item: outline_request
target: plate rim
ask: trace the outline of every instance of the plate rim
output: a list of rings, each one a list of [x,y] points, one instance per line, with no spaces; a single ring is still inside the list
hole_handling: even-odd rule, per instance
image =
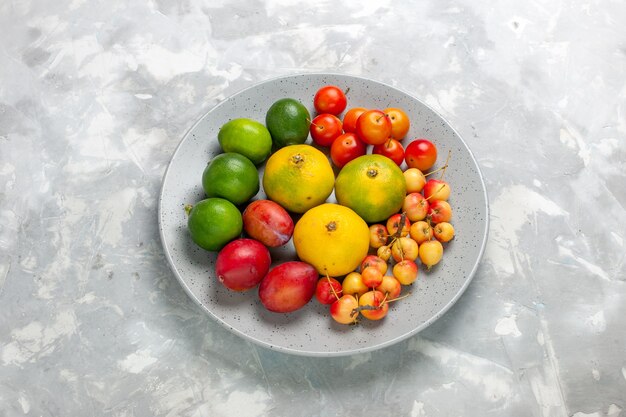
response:
[[[158,199],[157,214],[160,240],[169,268],[183,288],[189,298],[214,320],[229,331],[246,340],[268,349],[294,355],[312,357],[335,357],[346,356],[378,350],[393,345],[409,338],[421,332],[446,314],[465,292],[473,280],[484,256],[489,234],[490,218],[490,210],[488,194],[483,174],[477,159],[469,146],[455,128],[437,111],[423,101],[407,91],[384,82],[363,76],[337,72],[319,72],[301,72],[275,76],[252,84],[235,92],[224,98],[214,105],[201,116],[185,131],[171,155],[167,166],[162,176]],[[370,346],[338,351],[323,351],[301,350],[275,345],[256,338],[240,330],[233,327],[218,317],[198,299],[178,272],[167,244],[162,220],[165,183],[176,156],[195,128],[200,124],[213,112],[229,100],[238,95],[262,85],[283,79],[303,77],[308,75],[319,76],[332,76],[352,78],[367,82],[372,82],[406,95],[431,111],[445,123],[447,127],[456,135],[462,145],[466,150],[477,171],[484,201],[485,214],[484,219],[484,230],[479,251],[471,270],[463,284],[450,300],[434,315],[410,331],[389,340]]]

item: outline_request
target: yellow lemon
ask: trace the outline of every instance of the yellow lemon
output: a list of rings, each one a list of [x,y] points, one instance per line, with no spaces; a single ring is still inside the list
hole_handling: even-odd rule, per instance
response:
[[[350,208],[336,204],[326,203],[308,210],[298,221],[294,229],[293,240],[297,255],[301,260],[310,264],[316,268],[321,275],[327,275],[337,277],[345,275],[355,270],[367,255],[369,247],[369,229],[367,224]]]
[[[309,209],[325,202],[332,192],[334,187],[334,174],[328,158],[319,150],[309,145],[302,144],[283,147],[270,156],[266,164],[262,180],[264,190],[269,199],[274,201],[293,213],[303,213]]]
[[[368,223],[376,223],[387,219],[401,209],[406,195],[406,182],[402,171],[391,159],[381,155],[373,154],[359,157],[351,161],[343,167],[337,177],[335,191],[338,203],[352,209]]]

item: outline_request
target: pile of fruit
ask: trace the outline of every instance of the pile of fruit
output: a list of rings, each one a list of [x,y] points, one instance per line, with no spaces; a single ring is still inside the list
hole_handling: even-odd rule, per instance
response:
[[[445,244],[453,239],[455,231],[451,223],[450,186],[443,178],[451,155],[439,169],[433,169],[437,159],[437,148],[431,141],[422,138],[411,141],[404,147],[403,142],[410,129],[410,118],[401,108],[373,109],[355,107],[347,110],[347,95],[337,86],[324,86],[312,97],[316,115],[313,119],[302,102],[289,98],[277,100],[267,111],[265,124],[246,118],[233,119],[220,128],[218,140],[223,152],[210,160],[202,176],[202,185],[207,198],[187,207],[189,233],[195,243],[207,251],[216,251],[215,276],[228,290],[243,291],[257,288],[262,305],[272,312],[287,313],[303,308],[313,297],[329,307],[331,317],[339,323],[356,323],[360,316],[376,321],[387,315],[391,303],[409,295],[401,292],[417,280],[419,265],[428,270],[441,261]],[[298,258],[272,267],[270,248],[286,245],[292,240]],[[266,198],[255,199],[262,183]],[[326,202],[334,190],[337,203]],[[258,169],[262,163],[265,167],[261,180]],[[310,134],[313,143],[307,143]]]

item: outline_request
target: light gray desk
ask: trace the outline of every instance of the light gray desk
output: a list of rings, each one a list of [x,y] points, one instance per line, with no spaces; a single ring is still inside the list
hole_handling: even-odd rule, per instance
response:
[[[221,1],[6,1],[0,4],[0,410],[2,416],[495,416],[623,416],[626,412],[626,266],[626,3],[615,0],[534,2],[436,1],[406,2],[383,0],[357,2]],[[486,178],[492,213],[489,243],[481,267],[464,297],[440,320],[416,337],[375,353],[330,359],[289,356],[252,345],[220,327],[189,300],[168,268],[157,233],[156,202],[164,169],[184,132],[219,100],[258,81],[285,74],[325,70],[365,76],[397,86],[423,99],[450,121],[473,149]]]

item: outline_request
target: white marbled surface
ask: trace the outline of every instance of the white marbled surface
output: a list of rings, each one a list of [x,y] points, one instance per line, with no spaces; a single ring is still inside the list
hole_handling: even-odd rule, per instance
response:
[[[626,3],[620,0],[512,1],[337,2],[156,0],[127,2],[8,0],[0,2],[0,415],[5,416],[384,416],[626,416],[626,74]],[[443,318],[419,335],[381,351],[332,359],[308,358],[273,352],[253,345],[224,330],[190,301],[168,268],[157,233],[156,202],[164,170],[183,133],[219,100],[253,83],[284,74],[326,70],[365,76],[397,86],[419,97],[447,118],[473,149],[485,176],[492,211],[489,243],[481,267],[467,292]]]

